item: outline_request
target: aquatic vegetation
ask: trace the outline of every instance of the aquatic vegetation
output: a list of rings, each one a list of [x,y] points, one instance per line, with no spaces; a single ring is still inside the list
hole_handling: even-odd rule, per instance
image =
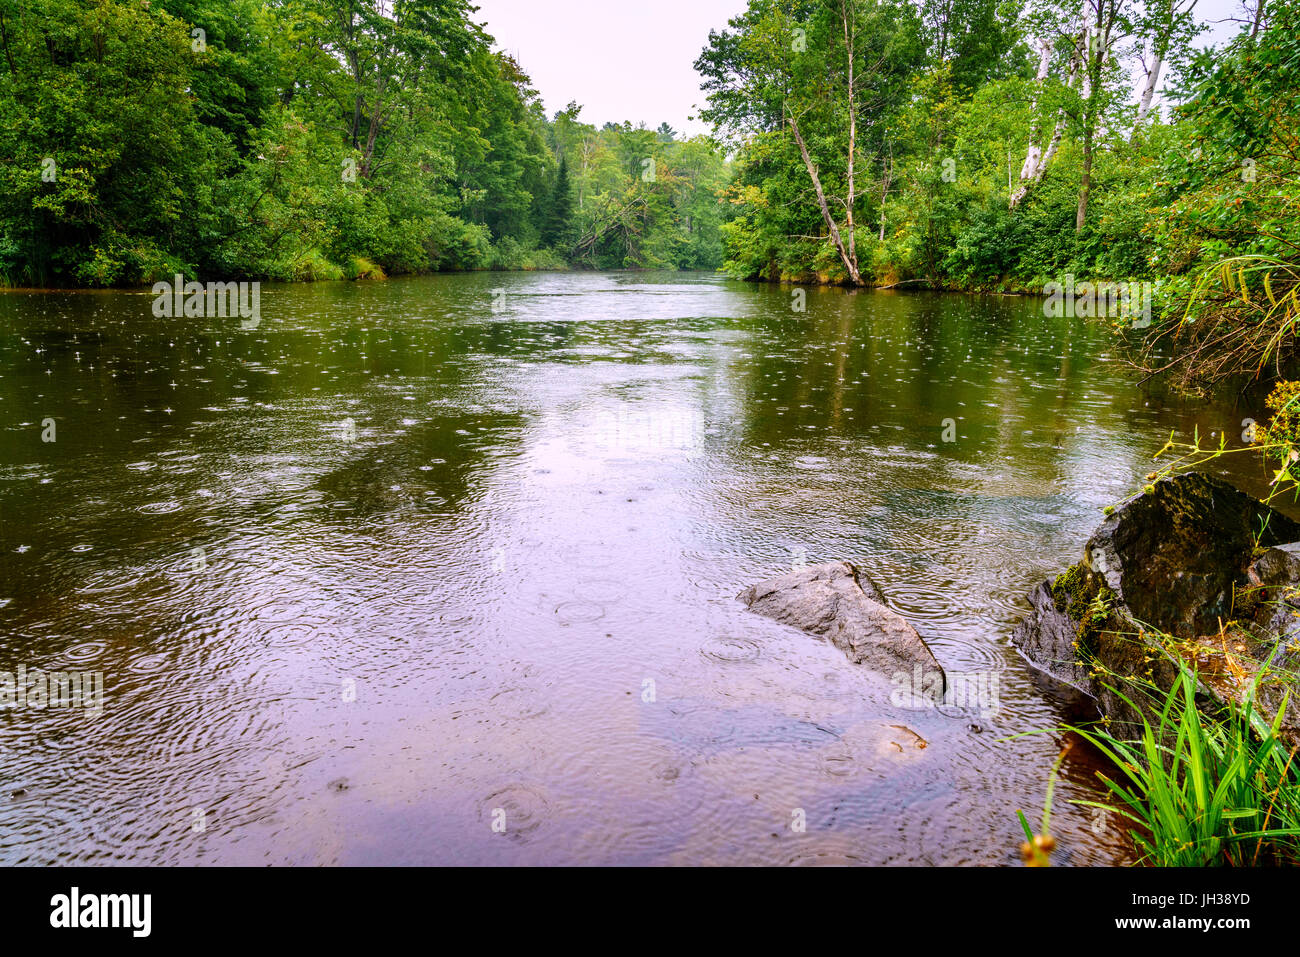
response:
[[[353,280],[381,280],[387,278],[383,268],[369,259],[359,256],[350,258],[343,271],[345,278]]]

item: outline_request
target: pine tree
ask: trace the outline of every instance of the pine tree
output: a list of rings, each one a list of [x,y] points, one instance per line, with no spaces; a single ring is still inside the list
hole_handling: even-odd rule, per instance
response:
[[[572,231],[573,199],[566,158],[561,158],[552,193],[550,206],[541,233],[542,244],[551,247],[564,247],[572,242]]]

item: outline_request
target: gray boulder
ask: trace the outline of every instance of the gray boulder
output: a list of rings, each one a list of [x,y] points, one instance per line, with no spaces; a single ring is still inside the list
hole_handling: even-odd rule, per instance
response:
[[[848,561],[836,561],[799,569],[751,586],[737,596],[750,611],[828,639],[854,662],[891,676],[917,674],[929,688],[937,681],[940,694],[946,687],[946,675],[923,639],[907,621],[886,606],[884,596],[870,578]]]
[[[1196,668],[1205,710],[1214,711],[1228,701],[1243,702],[1263,667],[1258,702],[1268,717],[1275,715],[1287,687],[1295,694],[1291,632],[1300,626],[1300,554],[1295,546],[1277,547],[1300,538],[1300,525],[1214,476],[1192,472],[1156,482],[1152,488],[1110,514],[1086,543],[1082,560],[1052,581],[1039,584],[1029,594],[1030,612],[1012,633],[1013,644],[1037,667],[1096,698],[1102,713],[1130,727],[1121,729],[1136,734],[1143,716],[1153,723],[1182,663]],[[1300,706],[1291,703],[1284,718],[1283,738],[1300,742]]]

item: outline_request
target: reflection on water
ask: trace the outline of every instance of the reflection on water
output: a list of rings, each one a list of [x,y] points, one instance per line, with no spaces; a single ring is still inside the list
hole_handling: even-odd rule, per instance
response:
[[[245,332],[235,320],[155,320],[145,294],[8,294],[0,297],[0,667],[103,671],[104,711],[0,709],[0,862],[429,863],[1016,863],[1019,807],[1035,819],[1062,735],[1005,739],[1067,720],[1071,703],[1007,647],[1028,587],[1075,556],[1104,506],[1134,488],[1169,431],[1237,434],[1248,410],[1179,405],[1140,390],[1108,353],[1107,333],[1080,320],[1044,318],[1033,300],[809,290],[807,313],[792,312],[790,291],[689,275],[452,275],[382,283],[263,288],[261,326]],[[794,564],[835,558],[859,561],[952,672],[998,677],[996,714],[971,706],[920,712],[891,705],[889,679],[862,672],[830,645],[741,610],[735,593]],[[1068,803],[1097,797],[1092,762],[1074,748],[1054,803],[1059,863],[1096,864],[1130,859],[1114,820]]]

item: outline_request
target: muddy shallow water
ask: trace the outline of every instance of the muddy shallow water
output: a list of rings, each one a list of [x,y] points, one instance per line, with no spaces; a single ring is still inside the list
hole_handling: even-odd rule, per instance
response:
[[[11,293],[0,296],[0,668],[103,672],[103,711],[0,706],[0,863],[809,863],[1001,864],[1018,862],[1018,807],[1036,822],[1061,734],[1006,739],[1067,720],[1070,701],[1007,646],[1029,587],[1075,558],[1104,507],[1135,487],[1170,430],[1239,433],[1248,410],[1174,403],[1138,388],[1105,329],[1084,320],[1044,318],[1036,300],[808,289],[806,313],[793,312],[791,289],[669,274],[519,274],[263,287],[257,328],[229,319],[156,319],[147,293]],[[735,593],[796,564],[839,558],[858,561],[951,673],[977,675],[997,698],[924,711],[892,705],[890,680],[855,667],[832,645],[743,611]],[[1122,863],[1132,855],[1115,818],[1069,802],[1099,798],[1093,761],[1078,747],[1065,762],[1053,813],[1059,864]]]

